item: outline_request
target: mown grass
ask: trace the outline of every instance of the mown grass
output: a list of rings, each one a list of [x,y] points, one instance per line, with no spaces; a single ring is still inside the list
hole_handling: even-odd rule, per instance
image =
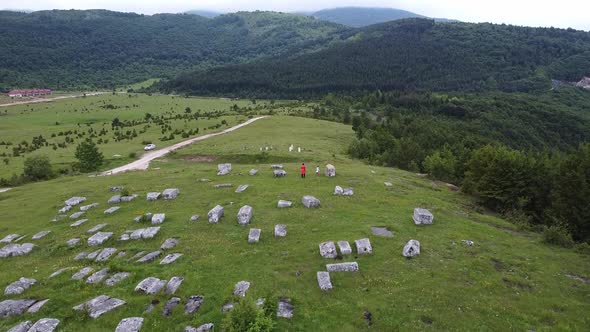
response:
[[[112,331],[121,318],[133,316],[145,316],[144,331],[182,331],[184,326],[212,322],[219,326],[222,319],[221,306],[230,299],[236,282],[248,279],[252,284],[246,298],[253,301],[262,296],[275,302],[280,297],[290,297],[296,308],[293,320],[277,319],[277,331],[340,331],[491,330],[581,331],[590,326],[590,285],[564,275],[590,276],[589,258],[568,250],[544,245],[537,234],[516,232],[511,224],[494,216],[475,212],[471,198],[417,175],[395,169],[368,166],[346,158],[345,149],[353,134],[348,126],[316,120],[277,116],[261,120],[230,134],[213,138],[191,146],[152,163],[150,170],[105,177],[65,177],[48,182],[26,185],[0,195],[0,237],[13,233],[32,235],[42,230],[52,230],[51,234],[35,243],[39,246],[28,256],[0,260],[0,285],[7,285],[21,277],[36,278],[40,282],[22,295],[1,298],[51,298],[39,314],[0,320],[0,329],[7,329],[20,321],[49,317],[62,319],[62,331]],[[142,265],[115,258],[103,264],[72,260],[77,253],[89,249],[85,243],[73,248],[65,246],[65,241],[73,237],[87,238],[86,230],[102,222],[110,223],[104,230],[115,232],[115,238],[104,244],[128,252],[127,258],[141,250],[156,250],[167,237],[179,237],[181,243],[171,251],[185,254],[170,266],[161,266],[156,262]],[[317,285],[316,273],[334,261],[320,258],[318,244],[324,241],[371,239],[373,255],[351,255],[335,261],[357,261],[360,267],[359,273],[332,273],[333,290],[324,293]],[[202,294],[206,300],[196,315],[187,317],[179,306],[168,319],[162,316],[163,305],[171,296],[146,296],[132,291],[139,281],[148,276],[163,278],[182,276],[186,279],[176,294],[184,300],[190,295]],[[50,280],[46,277],[60,267],[110,267],[112,271],[130,271],[133,276],[113,288],[71,280],[72,271]],[[102,205],[86,214],[90,221],[78,228],[69,228],[71,220],[49,223],[66,198],[82,195]],[[166,213],[167,218],[156,238],[143,241],[118,242],[117,238],[126,230],[146,226],[132,222],[135,216],[148,211]],[[70,309],[75,305],[102,294],[124,299],[129,304],[94,320]],[[121,210],[110,216],[103,215],[109,196],[108,187],[121,186],[141,196],[133,202],[121,204]],[[330,161],[337,166],[337,178],[310,175],[304,181],[296,175],[301,160],[312,166]],[[433,226],[415,227],[411,217],[414,207],[428,207],[435,215]],[[181,193],[177,200],[146,202],[145,192],[180,187]],[[401,257],[402,246],[411,238],[422,243],[422,254],[412,260]],[[254,217],[250,227],[239,226],[235,215],[244,203],[254,207]],[[206,219],[207,211],[217,204],[225,205],[225,216],[219,224],[209,224]],[[273,179],[269,164],[286,160],[287,178]],[[305,209],[299,201],[305,193],[318,197],[323,205],[318,209]],[[371,235],[370,226],[386,226],[396,234],[393,238],[382,238]],[[233,161],[233,173],[223,177],[216,176],[216,163]],[[351,197],[332,196],[334,185],[354,187],[355,195]],[[249,227],[262,229],[261,241],[256,244],[247,244]],[[274,224],[288,225],[287,238],[273,237]],[[276,209],[278,199],[294,200],[295,205],[289,209]],[[154,298],[161,302],[151,314],[141,314]],[[215,156],[214,162],[190,162],[197,156]],[[235,185],[251,185],[243,194],[234,194]],[[303,148],[303,153],[288,153],[290,143]],[[232,183],[234,188],[213,189],[215,183]],[[262,156],[259,147],[273,145],[273,150]],[[372,313],[372,325],[368,328],[364,311]],[[192,214],[201,214],[201,221],[189,222]],[[475,241],[475,247],[464,246],[463,239]],[[248,176],[250,168],[260,169],[257,176]],[[393,182],[393,188],[384,187],[383,181]],[[199,178],[210,178],[214,182],[198,182]]]

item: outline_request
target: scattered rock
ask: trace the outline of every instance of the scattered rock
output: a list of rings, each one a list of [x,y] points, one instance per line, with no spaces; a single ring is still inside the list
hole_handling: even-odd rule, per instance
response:
[[[238,224],[243,226],[249,224],[253,215],[253,209],[250,205],[246,205],[242,207],[241,207],[237,215],[238,223]]]
[[[8,235],[1,240],[0,239],[0,243],[11,243],[11,242],[21,236],[17,234],[11,234],[9,235]]]
[[[42,308],[49,300],[50,299],[45,299],[40,301],[39,301],[34,304],[30,307],[28,308],[27,313],[35,313],[39,312]]]
[[[320,206],[320,200],[312,196],[307,195],[302,197],[302,203],[305,207],[310,208],[315,208]]]
[[[87,233],[93,233],[97,232],[108,225],[109,224],[103,223],[101,224],[99,224],[92,228],[87,231]]]
[[[85,214],[85,212],[83,211],[80,211],[76,212],[69,216],[70,219],[77,219],[81,217],[81,216]]]
[[[468,246],[474,246],[474,242],[470,240],[461,240],[462,242]]]
[[[191,216],[190,221],[191,221],[195,222],[199,220],[200,216],[201,215],[196,214],[198,215],[195,215]]]
[[[161,195],[161,193],[159,192],[148,192],[146,198],[147,196],[147,201],[154,201],[158,199]]]
[[[390,182],[384,182],[384,185],[387,187],[393,187],[393,184]]]
[[[82,206],[81,205],[80,210],[83,211],[87,211],[92,208],[99,206],[99,203],[93,203],[88,205]]]
[[[84,258],[91,260],[97,259],[96,258],[100,253],[102,250],[103,249],[99,249],[89,254]]]
[[[224,210],[223,206],[219,205],[218,205],[208,212],[209,223],[218,223],[223,215],[224,214]]]
[[[276,177],[285,177],[287,174],[285,170],[279,169],[281,170],[274,170],[273,172],[273,176]]]
[[[364,238],[364,239],[355,240],[355,244],[357,249],[357,253],[360,255],[365,254],[371,254],[372,252],[372,247],[369,239],[368,238]]]
[[[175,261],[182,256],[183,256],[183,254],[177,253],[172,253],[174,254],[169,254],[165,256],[165,258],[161,260],[160,264],[163,265],[171,264],[171,263]]]
[[[165,241],[161,246],[161,250],[168,250],[172,249],[178,244],[179,240],[176,238],[169,238],[165,240]]]
[[[230,173],[232,169],[232,165],[230,163],[227,163],[223,164],[218,164],[218,170],[217,175],[219,176],[226,175]]]
[[[31,299],[19,299],[15,300],[7,300],[0,302],[0,318],[2,318],[21,315],[24,314],[27,309],[35,303],[37,302],[37,300]]]
[[[86,283],[89,284],[94,284],[102,282],[107,276],[109,271],[108,267],[92,274],[91,276],[86,279]]]
[[[74,206],[78,205],[83,202],[86,201],[86,197],[72,197],[64,202],[66,206],[67,205]]]
[[[95,270],[91,267],[86,267],[84,268],[83,268],[74,274],[72,277],[73,280],[80,280],[84,278],[89,274]]]
[[[350,245],[348,241],[338,241],[338,246],[342,255],[347,255],[352,253],[352,250]]]
[[[185,314],[192,314],[196,313],[203,303],[204,301],[204,297],[200,295],[193,295],[188,298],[185,305]]]
[[[226,302],[222,307],[222,313],[226,313],[233,310],[234,308],[234,304],[230,302]]]
[[[183,277],[173,276],[167,284],[165,290],[166,294],[174,294],[181,285],[183,283],[184,279]]]
[[[335,258],[337,257],[337,253],[335,245],[333,241],[327,241],[329,242],[324,242],[319,244],[320,254],[322,257],[327,258]]]
[[[252,168],[249,172],[250,177],[251,176],[253,176],[257,175],[258,171],[259,170],[253,169]]]
[[[287,234],[287,226],[283,224],[277,224],[276,226],[275,224],[274,233],[275,237],[285,237]]]
[[[165,305],[163,311],[163,315],[166,317],[170,316],[172,314],[172,310],[180,303],[181,299],[177,297],[172,297]]]
[[[233,186],[233,185],[228,183],[225,183],[221,184],[217,184],[213,186],[213,187],[217,189],[222,188],[228,188]]]
[[[240,281],[235,285],[233,294],[237,296],[244,297],[245,297],[246,293],[250,286],[250,282],[246,281]]]
[[[73,238],[69,240],[66,243],[66,245],[71,246],[77,245],[81,240],[80,238]]]
[[[80,260],[85,258],[89,255],[88,254],[87,252],[82,252],[78,254],[74,257],[74,260]]]
[[[345,263],[327,264],[326,267],[327,271],[330,272],[357,272],[358,270],[358,263],[356,262],[343,262]]]
[[[23,325],[26,326],[16,330],[14,329],[18,327],[22,325],[19,325],[8,331],[11,332],[51,332],[55,331],[60,322],[58,319],[48,318],[42,318],[35,323],[31,325],[31,322],[23,322],[29,324],[29,326]],[[23,329],[26,327],[28,329]]]
[[[5,288],[4,296],[5,295],[14,295],[21,294],[37,282],[35,279],[31,279],[22,277],[19,280],[12,283]]]
[[[113,275],[105,281],[105,285],[109,286],[110,287],[115,285],[119,283],[130,276],[130,273],[126,272],[120,272]]]
[[[421,208],[415,208],[414,210],[413,219],[416,225],[428,224],[432,224],[433,222],[433,216],[432,214],[429,210]]]
[[[241,193],[245,191],[249,186],[250,185],[242,185],[238,186],[235,192],[237,193]]]
[[[105,248],[98,254],[95,260],[96,262],[100,262],[108,260],[117,250],[116,248]]]
[[[136,261],[139,263],[144,263],[153,261],[153,260],[161,255],[161,253],[160,251],[157,251],[149,253],[138,260]]]
[[[250,229],[248,237],[248,243],[255,243],[259,242],[260,237],[261,233],[261,229],[257,229],[254,228]]]
[[[152,216],[151,223],[155,225],[156,224],[161,224],[165,221],[166,215],[163,213],[157,213]]]
[[[138,332],[140,331],[143,324],[144,318],[140,317],[131,317],[129,318],[125,318],[120,321],[115,330],[115,332]]]
[[[190,326],[186,326],[185,328],[185,332],[208,332],[213,331],[214,327],[214,324],[212,323],[207,323],[200,326],[196,328]]]
[[[277,206],[279,208],[287,208],[292,206],[292,202],[291,201],[283,200],[279,200]]]
[[[52,222],[56,222],[67,217],[67,215],[61,214],[59,215],[58,215],[50,221]]]
[[[146,251],[141,251],[137,253],[134,256],[129,259],[130,260],[134,260],[138,259],[146,254]]]
[[[68,205],[67,205],[63,207],[58,211],[58,213],[63,214],[71,210],[72,206]]]
[[[112,232],[97,232],[91,237],[87,241],[89,246],[95,246],[103,244],[105,242],[111,238],[113,234]]]
[[[147,227],[149,228],[145,228],[134,230],[129,236],[129,238],[133,240],[142,239],[150,239],[157,235],[160,229],[160,227]]]
[[[109,199],[107,203],[110,204],[119,204],[121,201],[121,195],[115,195],[113,196]]]
[[[404,247],[402,253],[404,257],[412,257],[420,254],[420,242],[416,240],[411,240],[407,242],[407,243]]]
[[[119,192],[123,190],[124,188],[125,187],[117,186],[113,186],[115,187],[110,187],[109,190],[109,192]]]
[[[106,313],[115,309],[127,303],[122,300],[114,298],[105,295],[101,295],[97,297],[88,301],[72,308],[75,310],[82,311],[86,311],[91,317],[95,319]]]
[[[52,232],[50,231],[42,231],[32,236],[32,240],[36,240],[40,239],[44,237],[50,233]]]
[[[34,245],[30,243],[26,243],[22,244],[10,244],[0,249],[0,258],[19,256],[25,255],[30,253],[34,247]]]
[[[24,321],[26,322],[22,322],[13,327],[9,330],[6,332],[28,332],[31,327],[32,327],[33,323],[30,321]]]
[[[155,294],[157,293],[166,285],[167,281],[165,280],[161,280],[157,278],[153,277],[149,277],[143,280],[136,286],[135,291],[139,291],[149,295]]]
[[[318,272],[317,273],[317,279],[319,286],[321,290],[328,290],[332,289],[332,286],[329,273],[330,272],[320,271]]]
[[[53,278],[61,274],[66,271],[73,269],[72,267],[68,267],[66,268],[62,268],[52,273],[49,277],[49,278]]]
[[[334,191],[334,195],[347,196],[352,196],[353,194],[353,188],[349,188],[343,189],[342,187],[338,186],[336,186]]]
[[[81,219],[71,224],[70,223],[70,227],[77,227],[88,221],[88,219]]]
[[[180,192],[178,188],[168,188],[170,189],[165,189],[162,194],[162,198],[165,200],[169,200],[176,199]]]
[[[392,237],[395,235],[385,227],[376,227],[372,226],[371,229],[372,233],[375,235],[383,237]]]
[[[111,214],[115,212],[121,208],[118,206],[114,206],[104,211],[104,214]]]
[[[293,316],[294,310],[294,306],[291,304],[290,299],[286,299],[284,298],[279,300],[277,310],[277,317],[291,319]]]

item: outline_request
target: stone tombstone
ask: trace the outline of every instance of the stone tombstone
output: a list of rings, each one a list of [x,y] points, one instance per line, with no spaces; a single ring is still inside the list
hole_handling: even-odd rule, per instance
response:
[[[36,240],[40,239],[44,237],[50,233],[52,232],[50,231],[42,231],[32,236],[32,240]]]
[[[86,311],[91,318],[95,319],[106,313],[115,309],[127,303],[122,300],[110,297],[105,295],[102,295],[97,297],[79,305],[74,307],[73,309],[79,311]]]
[[[136,262],[141,263],[145,263],[150,262],[154,260],[161,255],[161,251],[156,251],[149,253],[137,260]]]
[[[27,321],[21,324],[8,331],[11,332],[51,332],[56,331],[57,327],[61,321],[53,318],[42,318],[33,324]]]
[[[290,319],[293,317],[294,311],[294,307],[291,303],[290,299],[283,298],[278,301],[277,312],[277,317]]]
[[[312,196],[308,195],[302,197],[302,203],[305,207],[310,208],[316,208],[320,206],[320,200]]]
[[[390,182],[384,182],[384,185],[387,187],[393,187],[393,184]]]
[[[80,211],[76,212],[69,216],[70,219],[77,219],[81,217],[81,216],[85,214],[85,212],[83,211]]]
[[[109,187],[109,192],[119,192],[123,190],[125,188],[121,186],[115,186],[113,187]]]
[[[16,295],[21,294],[26,290],[30,288],[30,287],[38,282],[36,281],[38,280],[21,277],[16,281],[7,286],[5,289],[4,295]]]
[[[332,286],[329,272],[324,271],[321,271],[317,272],[317,278],[318,284],[321,290],[328,290],[332,289]]]
[[[83,211],[87,211],[95,207],[99,206],[99,203],[93,203],[88,205],[82,206],[81,205],[80,210]]]
[[[402,253],[404,257],[412,257],[420,254],[420,242],[416,240],[411,240],[406,243],[406,244],[403,249]]]
[[[114,206],[104,211],[104,214],[111,214],[115,212],[121,208],[118,206]]]
[[[249,186],[250,185],[240,185],[240,187],[239,185],[235,191],[237,193],[241,193],[245,191]]]
[[[76,196],[69,199],[64,202],[66,206],[67,205],[74,206],[78,205],[83,202],[86,201],[86,197],[76,197]]]
[[[172,297],[171,299],[167,301],[167,302],[164,306],[163,312],[163,316],[167,317],[171,315],[172,315],[172,310],[179,304],[180,304],[181,299],[177,297]]]
[[[18,234],[11,234],[6,236],[1,240],[0,239],[0,243],[9,243],[13,241],[19,237],[21,236]]]
[[[287,208],[292,206],[292,202],[291,201],[283,200],[279,200],[277,206],[279,208]]]
[[[234,290],[234,295],[242,297],[245,297],[246,293],[249,288],[251,284],[250,282],[246,281],[240,281],[235,285]]]
[[[330,177],[335,177],[336,175],[336,171],[335,167],[331,164],[327,164],[325,168],[325,176]]]
[[[105,248],[97,255],[95,260],[96,262],[100,262],[108,260],[111,256],[117,252],[117,249],[115,248]]]
[[[115,195],[113,196],[109,199],[107,203],[110,204],[119,204],[121,201],[121,195]]]
[[[122,196],[121,198],[121,202],[129,202],[133,200],[139,196],[136,194],[132,194],[134,195],[126,196]]]
[[[249,172],[250,177],[251,176],[253,176],[257,175],[258,171],[259,170],[253,169],[252,168]]]
[[[0,249],[0,258],[12,257],[25,255],[30,253],[33,249],[35,245],[31,243],[26,243],[22,244],[10,244]]]
[[[326,267],[327,271],[330,272],[357,272],[359,268],[358,267],[358,263],[356,262],[343,262],[345,263],[327,264]]]
[[[175,238],[169,238],[165,240],[165,241],[161,246],[161,250],[168,250],[172,249],[179,243],[179,239]]]
[[[8,299],[0,302],[0,318],[2,318],[21,315],[25,313],[25,311],[38,301],[34,299]]]
[[[176,276],[172,277],[166,286],[165,291],[166,294],[174,294],[178,289],[180,287],[184,280],[184,277],[183,277]]]
[[[86,279],[86,283],[89,284],[96,284],[102,282],[107,276],[109,272],[109,270],[110,269],[107,268],[103,269],[94,273]]]
[[[80,270],[73,275],[72,274],[72,279],[75,280],[80,280],[84,278],[92,272],[95,270],[91,267],[85,267]]]
[[[228,188],[234,186],[231,184],[227,183],[223,183],[221,184],[217,184],[213,186],[213,187],[217,189],[224,188]]]
[[[107,226],[109,224],[103,223],[96,225],[87,231],[87,233],[95,233],[99,231],[103,228]]]
[[[70,227],[77,227],[88,221],[88,219],[81,219],[71,224],[70,223]]]
[[[166,215],[163,213],[156,213],[155,215],[154,213],[151,219],[151,223],[154,225],[161,224],[165,221]]]
[[[110,287],[115,285],[119,283],[130,276],[130,273],[126,272],[120,272],[113,275],[108,279],[105,281],[105,285]]]
[[[343,188],[339,186],[336,186],[334,191],[334,195],[342,195],[343,191]]]
[[[162,194],[162,198],[165,200],[170,200],[174,199],[179,195],[180,191],[178,188],[168,188],[170,189],[165,189]]]
[[[334,191],[334,195],[343,196],[351,196],[354,194],[353,189],[354,188],[347,188],[343,189],[342,187],[338,186],[336,186]]]
[[[243,226],[249,224],[250,224],[251,220],[253,216],[253,209],[252,207],[248,205],[243,205],[240,209],[237,215],[238,224]]]
[[[224,210],[223,206],[219,205],[218,205],[208,212],[209,223],[218,223],[223,215],[224,214]]]
[[[285,177],[286,175],[286,171],[281,169],[279,170],[274,170],[273,172],[273,176],[276,177]]]
[[[328,241],[319,244],[320,255],[325,258],[332,258],[332,259],[337,257],[337,254],[336,247],[333,241]]]
[[[279,170],[280,169],[282,170],[284,168],[282,164],[272,164],[271,167],[271,169]]]
[[[230,173],[232,169],[232,164],[230,163],[226,163],[222,164],[218,164],[218,170],[217,175],[219,176],[226,175]]]
[[[149,201],[154,201],[158,199],[161,195],[161,193],[159,192],[148,192],[146,196],[148,202]]]
[[[248,237],[248,243],[255,243],[259,242],[261,233],[261,229],[251,228],[253,229],[250,229]]]
[[[348,241],[338,241],[338,246],[342,255],[347,255],[352,253],[352,250],[350,245]]]
[[[355,244],[357,249],[357,253],[360,255],[365,254],[371,254],[372,252],[372,247],[369,239],[368,238],[364,238],[364,239],[355,240]]]
[[[373,226],[371,228],[372,233],[377,236],[386,237],[393,237],[394,235],[387,227],[383,227]]]
[[[183,254],[177,253],[172,253],[174,254],[169,254],[164,257],[165,258],[161,260],[160,264],[162,265],[166,265],[170,264],[175,261],[182,256],[183,256]]]
[[[115,332],[138,332],[140,331],[143,324],[144,318],[140,317],[131,317],[129,318],[125,318],[120,321],[115,330]]]
[[[433,222],[433,215],[429,210],[421,208],[415,208],[414,210],[413,219],[415,224],[417,225],[432,224]]]
[[[283,224],[277,224],[276,226],[275,224],[274,233],[275,237],[285,237],[287,234],[287,226]]]
[[[167,280],[161,280],[157,278],[153,277],[148,277],[140,282],[136,287],[135,290],[137,292],[142,292],[146,294],[151,295],[158,293],[167,283]]]
[[[190,221],[191,221],[195,222],[199,220],[200,216],[201,215],[196,214],[196,215],[191,216]]]
[[[193,314],[197,312],[198,310],[202,305],[204,301],[204,297],[200,295],[191,295],[187,300],[185,306],[185,314]]]
[[[111,238],[113,234],[112,232],[97,232],[91,237],[87,241],[89,246],[96,246],[101,244],[105,242]]]

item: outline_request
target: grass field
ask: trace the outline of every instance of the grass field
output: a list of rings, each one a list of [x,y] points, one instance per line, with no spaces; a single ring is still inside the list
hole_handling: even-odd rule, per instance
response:
[[[0,195],[0,237],[16,233],[30,236],[42,230],[52,230],[49,236],[34,242],[37,246],[30,255],[0,260],[0,284],[5,286],[21,277],[35,278],[39,281],[22,295],[1,297],[51,299],[39,313],[0,320],[0,330],[6,330],[20,321],[51,317],[61,319],[60,331],[112,331],[122,318],[136,316],[145,317],[143,331],[182,331],[185,326],[213,322],[219,327],[224,315],[220,309],[225,302],[237,300],[232,296],[233,286],[242,279],[252,282],[246,300],[253,301],[260,297],[275,301],[282,296],[290,298],[295,307],[293,320],[277,319],[277,331],[451,331],[584,331],[590,326],[590,284],[566,276],[590,276],[590,258],[572,251],[545,245],[537,234],[518,231],[515,226],[493,215],[478,210],[470,197],[448,190],[445,185],[413,174],[395,169],[368,166],[346,158],[345,149],[354,134],[349,126],[316,120],[282,116],[275,116],[254,123],[233,133],[200,142],[152,163],[150,170],[105,177],[74,176],[22,186]],[[88,251],[86,230],[100,223],[109,223],[104,231],[114,232],[114,237],[100,247],[113,247],[126,252],[128,257],[142,250],[156,251],[167,237],[178,237],[181,243],[170,252],[184,253],[183,257],[166,267],[155,262],[143,264],[112,258],[106,264],[72,260],[77,253]],[[318,244],[324,241],[353,240],[370,237],[374,254],[344,256],[341,261],[357,261],[361,270],[357,273],[330,273],[334,289],[322,292],[317,285],[316,273],[335,261],[319,256]],[[171,295],[148,296],[132,291],[140,281],[149,276],[167,279],[181,275],[186,279],[176,294],[184,302],[189,295],[205,296],[204,304],[194,316],[186,316],[179,305],[170,317],[163,317],[162,308]],[[64,267],[79,269],[85,266],[131,272],[132,276],[117,286],[91,285],[69,279],[74,271],[49,279],[51,272]],[[99,202],[100,206],[87,213],[88,222],[78,228],[70,228],[71,219],[50,223],[65,199],[76,195],[88,196],[88,203]],[[158,235],[152,240],[119,242],[118,238],[124,231],[148,226],[133,222],[134,217],[145,212],[166,213],[166,219]],[[93,320],[71,308],[101,294],[124,299],[128,304]],[[122,186],[140,196],[111,216],[104,215],[111,186]],[[296,175],[301,160],[312,166],[332,162],[338,170],[335,179],[310,174],[304,181]],[[435,216],[433,225],[420,227],[414,225],[411,217],[414,207],[429,208]],[[179,187],[181,192],[177,200],[146,202],[145,193]],[[251,226],[242,227],[237,224],[236,211],[246,203],[255,209]],[[403,245],[412,238],[422,243],[422,254],[410,260],[401,255]],[[225,206],[225,216],[219,224],[208,224],[206,213],[217,204]],[[300,204],[301,196],[314,195],[322,201],[319,209],[306,209]],[[371,235],[370,226],[387,226],[395,235],[392,239]],[[274,179],[269,164],[282,161],[288,174],[285,178]],[[233,162],[233,170],[228,176],[216,177],[216,163]],[[354,188],[354,197],[341,197],[332,195],[335,185]],[[248,229],[262,228],[261,242],[247,244]],[[289,232],[285,238],[274,238],[273,231],[275,224],[286,224]],[[277,209],[278,199],[293,200],[294,206],[288,209]],[[82,244],[71,248],[64,243],[72,237],[82,237]],[[153,299],[161,301],[152,313],[141,314]],[[234,193],[235,185],[251,185],[243,194]],[[303,148],[301,153],[288,153],[290,143]],[[214,189],[212,184],[231,183],[234,188]],[[364,311],[372,313],[372,325],[368,328]],[[474,240],[475,247],[464,246],[462,239]],[[188,221],[193,214],[201,214],[200,222]],[[260,170],[257,176],[247,175],[251,167]],[[274,147],[267,153],[260,153],[260,146]],[[127,97],[108,97],[121,104]],[[383,181],[393,182],[393,188],[384,187]],[[210,178],[214,182],[198,182],[199,178]]]
[[[229,111],[234,104],[240,107],[257,106],[261,110],[266,103],[260,102],[254,105],[250,101],[240,100],[171,97],[167,96],[154,96],[130,94],[106,95],[63,100],[49,103],[0,107],[0,178],[22,173],[23,161],[29,156],[40,154],[48,155],[56,169],[64,168],[68,169],[75,160],[74,154],[76,146],[93,133],[99,133],[104,129],[105,135],[93,138],[96,143],[100,138],[109,142],[98,145],[105,157],[104,169],[119,166],[135,158],[129,156],[133,153],[138,157],[143,153],[144,141],[149,141],[160,147],[171,145],[185,139],[232,126],[246,119],[245,115]],[[113,139],[115,130],[110,126],[116,117],[121,121],[137,121],[136,125],[125,127],[118,130],[122,133],[135,131],[138,135],[131,139],[125,139],[117,142]],[[33,137],[44,136],[48,144],[37,150],[14,156],[13,148],[25,142],[31,146]],[[162,134],[161,126],[153,122],[145,123],[144,118],[146,113],[167,118],[166,123],[171,129]],[[184,138],[177,134],[172,140],[160,141],[161,137],[170,135],[175,130],[193,131],[194,134]],[[196,120],[193,116],[189,119],[175,117],[186,115],[186,108],[190,108],[192,115],[198,112],[203,115]],[[220,124],[224,120],[228,123],[217,129],[207,129]],[[67,144],[54,150],[52,145]],[[71,142],[66,142],[66,137],[71,138]],[[13,145],[2,145],[8,141]],[[59,135],[70,131],[69,135]],[[199,128],[198,135],[194,133]]]

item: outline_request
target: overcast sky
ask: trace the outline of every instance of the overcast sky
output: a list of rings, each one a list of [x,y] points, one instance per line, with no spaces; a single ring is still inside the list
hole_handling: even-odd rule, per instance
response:
[[[403,0],[243,0],[79,0],[0,0],[0,8],[11,9],[41,10],[46,9],[93,9],[97,8],[148,14],[167,12],[172,13],[195,9],[202,9],[226,12],[231,12],[241,10],[268,10],[288,12],[299,11],[314,11],[320,9],[347,6],[380,7],[389,7],[407,10],[427,16],[456,19],[467,22],[489,22],[533,26],[552,26],[565,28],[570,27],[590,31],[590,0]]]

